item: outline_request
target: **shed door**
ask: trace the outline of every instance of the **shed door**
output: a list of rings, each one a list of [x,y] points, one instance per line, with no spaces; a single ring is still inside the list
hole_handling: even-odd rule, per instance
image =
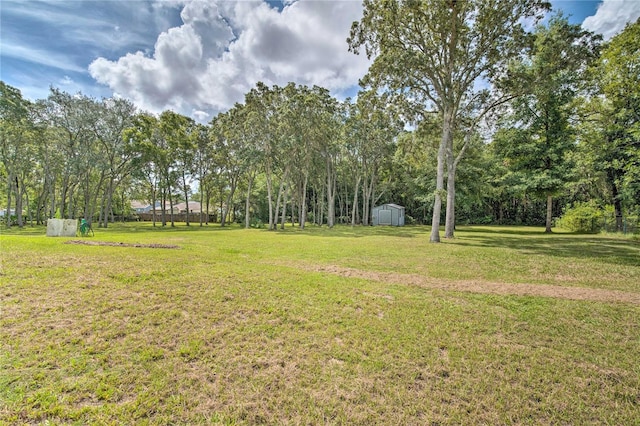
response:
[[[377,222],[381,225],[391,225],[392,223],[392,211],[390,210],[380,210],[378,213],[379,221]]]

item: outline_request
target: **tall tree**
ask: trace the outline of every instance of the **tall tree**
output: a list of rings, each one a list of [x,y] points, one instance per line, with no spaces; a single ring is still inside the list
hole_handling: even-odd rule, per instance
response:
[[[146,193],[147,199],[152,207],[152,216],[153,226],[156,227],[156,208],[161,182],[163,178],[162,167],[164,163],[164,153],[158,141],[160,138],[158,120],[154,115],[143,113],[134,117],[132,125],[124,131],[124,139],[132,141],[134,150],[136,154],[132,160],[132,174],[135,180],[142,182],[145,189],[141,192]],[[162,207],[163,225],[164,223],[164,207]]]
[[[261,153],[267,190],[268,220],[270,230],[275,229],[277,211],[274,207],[274,177],[277,167],[279,141],[277,111],[282,98],[281,91],[277,86],[271,89],[262,82],[258,82],[255,88],[245,95],[245,104],[247,108],[247,125],[251,130],[252,140]]]
[[[225,226],[233,206],[234,196],[240,180],[248,167],[248,161],[246,153],[246,148],[248,145],[245,122],[246,120],[246,110],[243,105],[237,104],[234,107],[225,113],[219,114],[211,123],[211,137],[219,160],[220,172],[226,179],[225,184],[227,193],[225,202],[223,206],[221,221],[221,226]]]
[[[376,57],[364,82],[400,95],[409,115],[423,115],[428,112],[436,112],[442,116],[441,139],[437,155],[437,171],[432,222],[431,242],[440,242],[439,229],[446,163],[447,169],[447,215],[445,237],[453,237],[455,221],[455,171],[466,149],[465,143],[455,155],[453,137],[455,129],[463,127],[463,118],[468,118],[466,130],[472,134],[476,125],[489,111],[504,100],[499,92],[479,88],[478,82],[482,79],[496,82],[503,78],[507,63],[521,52],[525,32],[522,26],[523,19],[534,17],[549,7],[549,2],[538,0],[365,0],[363,16],[359,22],[354,22],[348,42],[352,51],[357,53],[362,45],[369,57]]]
[[[95,168],[94,160],[96,153],[97,145],[95,136],[91,129],[94,101],[80,93],[73,95],[51,87],[50,93],[46,101],[46,118],[53,131],[51,135],[63,157],[63,170],[58,207],[61,217],[74,218],[76,214],[74,198],[79,187],[84,189],[85,199],[84,209],[86,214],[88,195],[93,190],[90,186],[94,184],[91,179],[91,175]]]
[[[374,90],[364,90],[359,93],[357,101],[352,107],[346,122],[348,156],[352,165],[352,169],[355,173],[353,209],[358,205],[358,191],[362,192],[362,225],[368,225],[372,209],[377,200],[376,192],[380,177],[380,173],[383,163],[390,161],[392,156],[395,140],[403,125],[396,110],[389,104],[387,96],[379,96]],[[352,210],[352,224],[355,224],[355,212]]]
[[[108,217],[112,210],[112,201],[117,187],[123,183],[130,172],[134,153],[132,146],[133,139],[126,138],[124,134],[125,130],[131,127],[137,109],[129,100],[114,98],[105,100],[95,105],[95,114],[91,126],[95,136],[99,143],[100,156],[106,177],[106,185],[103,192],[102,209],[101,217],[102,221],[101,226],[106,228],[108,224]]]
[[[512,114],[506,118],[511,122],[511,127],[498,134],[496,140],[498,151],[509,160],[511,169],[520,174],[525,190],[547,200],[545,231],[551,233],[553,197],[561,191],[572,175],[572,165],[568,154],[575,146],[575,130],[570,121],[575,114],[575,100],[588,64],[597,56],[598,38],[576,25],[572,25],[561,15],[552,16],[548,26],[537,26],[535,33],[535,43],[530,57],[512,66],[511,70],[518,83],[513,87],[520,85],[527,88],[526,93],[512,102]]]
[[[583,133],[583,144],[589,154],[595,168],[604,172],[605,180],[610,192],[610,200],[614,207],[617,231],[623,231],[623,213],[625,208],[640,207],[640,44],[640,19],[634,23],[627,25],[621,33],[611,39],[605,46],[591,73],[597,96],[590,97],[585,107],[588,117],[581,129]]]
[[[189,214],[190,183],[194,168],[197,134],[194,120],[190,118],[172,111],[165,111],[160,115],[159,126],[162,137],[166,144],[167,150],[167,164],[168,168],[167,172],[169,193],[171,197],[171,185],[175,181],[168,176],[174,176],[178,178],[184,199],[187,205],[186,210],[186,225],[190,227]],[[171,208],[173,213],[173,207],[172,198],[170,200]]]
[[[7,191],[6,196],[7,206],[5,219],[7,226],[11,226],[12,195],[14,196],[17,221],[19,227],[24,226],[22,213],[23,209],[23,201],[25,194],[25,175],[32,166],[30,165],[32,156],[29,148],[33,135],[33,125],[30,115],[30,102],[24,99],[19,90],[0,81],[0,163],[4,168],[7,180]]]

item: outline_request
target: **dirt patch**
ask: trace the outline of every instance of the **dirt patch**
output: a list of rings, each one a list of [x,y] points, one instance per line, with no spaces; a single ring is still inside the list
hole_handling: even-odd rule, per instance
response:
[[[613,290],[578,287],[568,287],[553,285],[519,284],[492,282],[477,280],[445,280],[414,274],[393,273],[376,271],[370,271],[332,265],[316,265],[304,263],[305,264],[287,264],[289,266],[317,272],[327,273],[335,275],[398,284],[445,290],[490,294],[549,297],[573,300],[581,300],[601,302],[620,302],[640,305],[640,293],[635,293]]]
[[[96,246],[106,246],[127,247],[150,248],[176,249],[179,249],[180,247],[176,245],[156,244],[143,244],[133,243],[111,242],[98,241],[82,240],[70,240],[65,242],[65,244],[85,245]]]

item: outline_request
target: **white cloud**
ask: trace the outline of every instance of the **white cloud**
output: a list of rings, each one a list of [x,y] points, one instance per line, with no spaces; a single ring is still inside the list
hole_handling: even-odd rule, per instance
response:
[[[11,40],[3,39],[1,47],[3,56],[9,57],[66,71],[82,73],[87,71],[75,63],[67,56],[63,54],[59,54],[48,51],[30,47]]]
[[[210,116],[211,115],[206,112],[198,110],[192,110],[192,114],[191,115],[196,118],[196,120],[200,121],[201,122],[206,122]]]
[[[169,29],[158,36],[153,54],[130,53],[114,61],[99,57],[89,67],[90,74],[99,82],[108,86],[117,93],[131,99],[142,108],[156,112],[170,108],[184,112],[205,111],[215,112],[227,109],[237,102],[260,80],[267,84],[286,85],[290,80],[300,84],[323,86],[337,93],[355,85],[368,69],[369,62],[364,55],[358,56],[348,52],[346,41],[352,21],[361,17],[361,3],[356,1],[313,1],[301,0],[285,6],[281,12],[262,2],[194,1],[185,4],[180,15],[183,25]]]
[[[75,84],[74,80],[72,78],[67,75],[65,75],[59,82],[60,85],[65,86],[69,86]]]
[[[635,22],[640,16],[640,0],[604,0],[598,7],[596,14],[585,19],[582,26],[586,29],[602,35],[606,41],[623,30],[627,23]]]

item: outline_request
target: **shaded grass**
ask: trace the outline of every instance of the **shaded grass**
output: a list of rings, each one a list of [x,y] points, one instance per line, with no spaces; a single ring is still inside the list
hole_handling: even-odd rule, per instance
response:
[[[640,423],[640,342],[638,305],[570,301],[551,298],[485,295],[428,289],[331,275],[284,266],[286,262],[311,262],[372,270],[423,274],[445,280],[466,278],[516,283],[523,282],[640,291],[639,246],[632,241],[564,234],[547,236],[527,228],[460,228],[457,239],[438,245],[428,244],[428,228],[351,228],[268,231],[210,228],[155,229],[142,225],[96,230],[96,241],[180,245],[180,250],[65,245],[64,240],[16,233],[0,236],[2,261],[0,295],[0,423],[82,423],[344,424],[593,423],[630,424]],[[600,255],[601,245],[608,245],[608,256]]]

